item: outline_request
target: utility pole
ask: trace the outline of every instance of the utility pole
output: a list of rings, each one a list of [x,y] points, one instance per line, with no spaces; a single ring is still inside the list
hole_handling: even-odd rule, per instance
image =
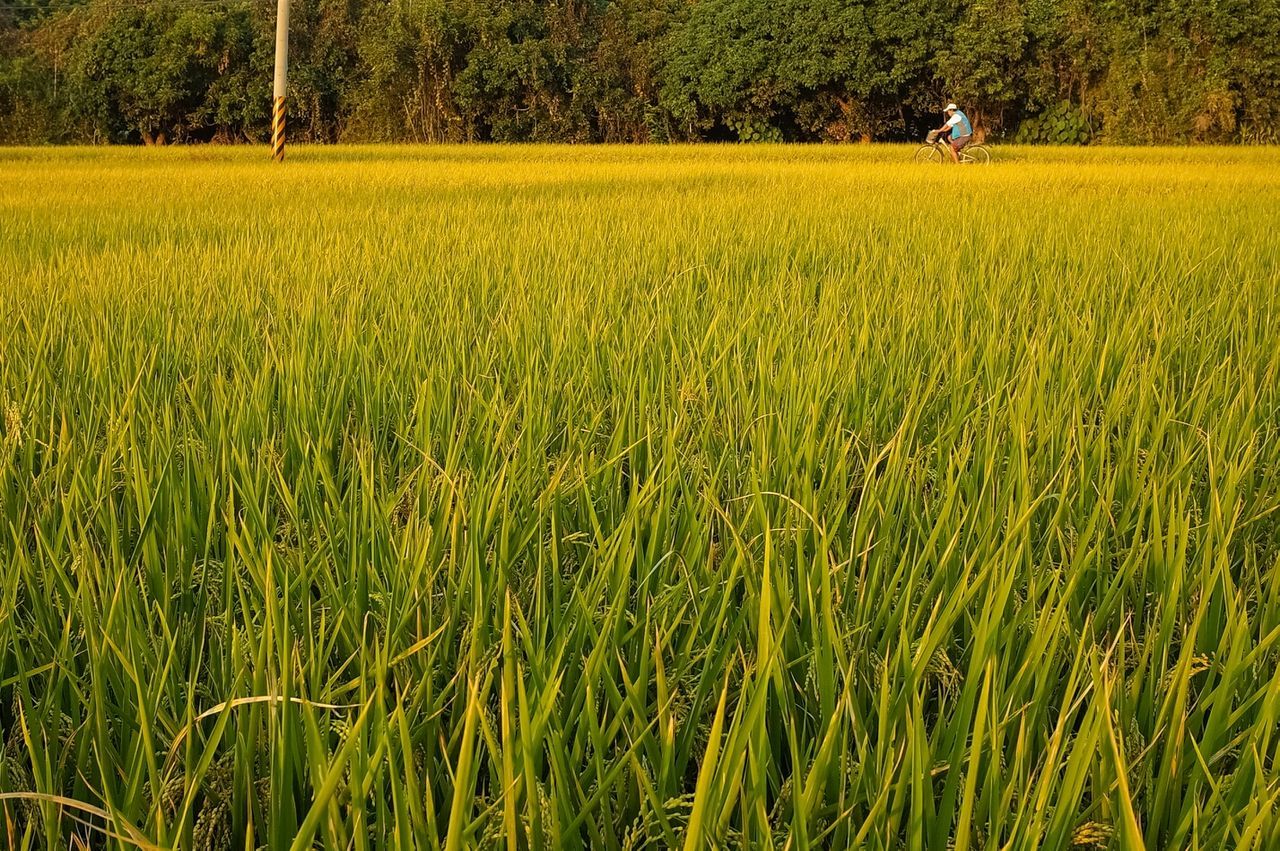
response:
[[[277,11],[272,123],[272,156],[275,161],[283,163],[285,150],[285,137],[286,109],[285,105],[288,55],[289,0],[277,0]]]

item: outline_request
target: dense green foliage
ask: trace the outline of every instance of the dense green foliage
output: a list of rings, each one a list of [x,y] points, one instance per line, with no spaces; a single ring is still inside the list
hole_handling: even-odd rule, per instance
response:
[[[314,141],[554,141],[834,140],[919,138],[946,98],[962,102],[983,131],[1014,135],[1024,121],[1038,121],[1022,140],[1145,143],[1277,141],[1280,132],[1280,0],[782,0],[300,0],[292,17],[292,111],[294,132]],[[0,142],[263,140],[267,133],[275,7],[267,0],[0,0]],[[1079,120],[1077,133],[1046,132],[1042,114],[1062,106]]]
[[[0,151],[0,641],[0,797],[0,842],[13,849],[116,846],[103,833],[189,849],[563,848],[996,849],[1274,849],[1280,846],[1280,250],[1280,150],[1009,149],[998,168],[913,167],[907,149],[878,146],[301,147],[282,170],[248,147]]]

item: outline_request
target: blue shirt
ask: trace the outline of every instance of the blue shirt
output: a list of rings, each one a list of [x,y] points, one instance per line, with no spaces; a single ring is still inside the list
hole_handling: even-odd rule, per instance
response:
[[[954,140],[968,135],[972,135],[972,126],[970,121],[966,115],[961,111],[957,110],[948,120],[947,123],[951,128],[951,138]]]

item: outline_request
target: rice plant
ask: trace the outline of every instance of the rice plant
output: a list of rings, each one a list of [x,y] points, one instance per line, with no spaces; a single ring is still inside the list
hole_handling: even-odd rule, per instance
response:
[[[1007,150],[991,169],[917,168],[898,147],[301,148],[277,168],[258,150],[0,150],[0,825],[7,848],[462,848],[1270,849],[1280,844],[1280,174],[1276,150]]]

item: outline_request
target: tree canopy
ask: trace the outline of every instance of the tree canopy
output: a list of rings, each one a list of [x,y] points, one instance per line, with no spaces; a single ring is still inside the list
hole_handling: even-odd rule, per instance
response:
[[[455,0],[295,0],[291,21],[290,134],[314,141],[648,141],[745,140],[840,141],[913,138],[934,123],[945,99],[961,102],[983,132],[1034,142],[1196,143],[1280,141],[1280,0]],[[275,6],[273,0],[0,0],[0,143],[250,141],[268,137]]]

